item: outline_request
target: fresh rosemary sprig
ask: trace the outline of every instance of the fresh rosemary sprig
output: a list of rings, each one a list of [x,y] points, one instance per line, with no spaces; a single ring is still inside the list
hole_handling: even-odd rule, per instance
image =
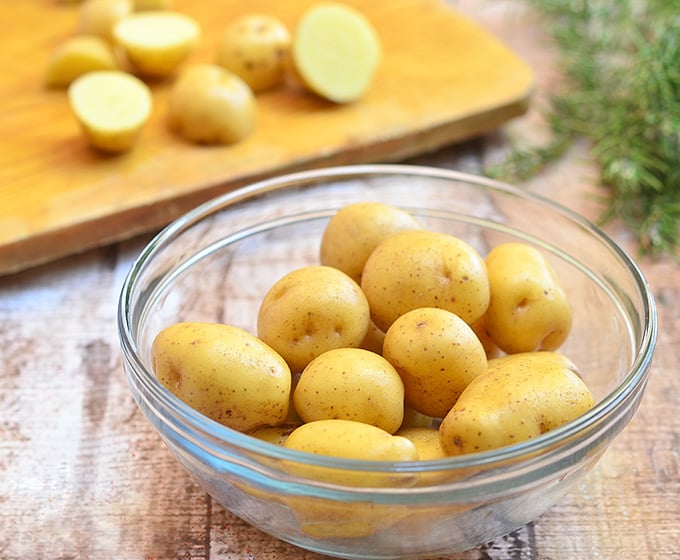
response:
[[[602,184],[608,189],[602,224],[616,217],[625,222],[636,235],[642,252],[654,257],[665,253],[680,258],[680,2],[676,0],[528,0],[546,19],[548,28],[560,51],[560,61],[565,78],[565,87],[551,97],[546,116],[553,137],[544,145],[515,148],[506,161],[486,171],[489,175],[514,180],[526,179],[562,155],[577,137],[586,137],[592,145],[592,153],[600,168]]]

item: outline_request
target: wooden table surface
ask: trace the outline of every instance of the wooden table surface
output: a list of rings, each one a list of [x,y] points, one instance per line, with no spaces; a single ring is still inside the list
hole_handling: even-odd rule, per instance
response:
[[[149,237],[144,236],[0,279],[0,557],[4,560],[52,558],[141,559],[281,560],[292,558],[318,560],[322,557],[280,542],[243,523],[213,502],[175,462],[134,404],[124,380],[116,330],[116,305],[120,286],[130,264]],[[658,304],[659,338],[650,383],[638,413],[592,471],[563,500],[537,520],[514,533],[474,550],[449,556],[447,560],[508,559],[680,559],[680,266],[667,260],[651,261],[640,257],[639,264],[650,283]],[[524,12],[517,1],[460,1],[455,4],[506,41],[536,69],[538,81],[535,107],[557,82],[554,57],[534,17]],[[525,185],[528,189],[547,195],[593,219],[599,216],[597,174],[585,146],[577,146],[557,164]],[[417,158],[414,162],[475,172],[505,154],[510,138],[540,138],[543,132],[539,111],[534,109],[497,133]],[[606,230],[634,256],[637,250],[625,228],[613,223]]]

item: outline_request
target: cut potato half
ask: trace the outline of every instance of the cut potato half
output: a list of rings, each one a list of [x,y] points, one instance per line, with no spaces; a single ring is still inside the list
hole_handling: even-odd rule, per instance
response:
[[[121,48],[135,71],[148,76],[164,76],[172,73],[189,55],[193,50],[201,34],[200,26],[194,19],[181,13],[170,11],[147,11],[135,13],[118,21],[113,30],[114,39]]]
[[[337,103],[346,103],[355,101],[364,95],[371,84],[381,56],[381,48],[378,36],[370,21],[358,11],[342,4],[326,2],[312,6],[301,16],[293,39],[292,54],[295,70],[305,86],[320,96]]]
[[[110,70],[115,69],[117,65],[114,53],[109,43],[100,36],[90,35],[76,35],[66,40],[53,54],[49,61],[46,74],[46,84],[51,87],[65,87],[78,77],[89,72],[99,70]]]
[[[92,146],[107,152],[121,152],[131,148],[150,115],[152,108],[152,98],[150,90],[146,84],[134,76],[121,71],[110,70],[90,72],[76,79],[69,87],[68,92],[69,101],[73,112],[81,126],[86,137]]]

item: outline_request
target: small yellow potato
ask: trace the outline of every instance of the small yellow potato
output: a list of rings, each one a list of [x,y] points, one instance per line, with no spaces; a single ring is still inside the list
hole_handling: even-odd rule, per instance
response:
[[[53,54],[49,61],[46,73],[46,85],[50,87],[67,87],[78,77],[91,71],[116,69],[117,63],[113,50],[110,44],[98,35],[77,35],[67,39]]]
[[[232,144],[245,139],[255,130],[257,118],[257,104],[252,90],[237,76],[217,65],[207,64],[194,65],[181,73],[174,84],[170,93],[168,112],[168,122],[171,129],[187,141],[200,144]]]
[[[393,365],[404,382],[406,404],[421,414],[433,417],[444,417],[470,382],[487,368],[486,354],[481,343],[469,325],[454,313],[438,308],[419,308],[403,314],[391,325],[386,334],[383,349],[384,358]]]
[[[78,33],[88,35],[96,35],[101,37],[109,42],[113,42],[113,28],[117,22],[131,14],[133,10],[133,6],[131,0],[86,0],[80,7],[80,16],[78,28]]]
[[[439,428],[442,445],[447,455],[457,455],[489,450],[531,439],[571,421],[592,408],[594,401],[592,394],[578,373],[574,364],[562,354],[542,351],[515,354],[490,360],[488,369],[469,384],[445,418]]]
[[[418,460],[417,448],[408,438],[393,435],[373,425],[342,419],[327,419],[305,423],[293,431],[282,445],[286,448],[313,454],[353,460],[398,462]],[[360,487],[381,487],[409,485],[413,483],[412,477],[393,473],[362,471],[331,468],[299,463],[289,463],[286,467],[292,474],[306,478],[340,485]]]
[[[395,436],[375,426],[359,422],[343,419],[327,419],[306,423],[299,427],[290,434],[284,443],[284,447],[314,454],[349,459],[373,461],[414,461],[418,459],[417,451],[413,443],[403,437]],[[353,473],[347,473],[343,475],[349,477],[356,483],[365,477],[365,473]],[[330,477],[339,483],[343,483],[335,476],[342,478],[343,474],[338,471]]]
[[[393,434],[402,424],[404,409],[404,385],[399,375],[392,365],[382,357],[370,351],[358,348],[337,348],[323,353],[310,362],[303,371],[295,390],[293,400],[295,408],[302,419],[306,422],[327,419],[346,419],[373,425]]]
[[[290,47],[290,34],[285,24],[273,16],[262,14],[250,14],[241,17],[231,23],[223,33],[218,43],[217,58],[218,63],[244,80],[254,92],[260,92],[281,84],[285,79],[286,61]]]
[[[149,88],[140,79],[121,71],[110,70],[88,72],[72,82],[68,89],[68,96],[71,108],[90,144],[94,147],[103,151],[115,153],[130,149],[137,139],[140,132],[148,120],[152,109],[152,97]]]
[[[377,32],[369,20],[360,12],[348,6],[332,2],[321,2],[314,5],[302,14],[294,33],[291,49],[292,61],[297,74],[307,88],[318,95],[335,103],[348,103],[360,99],[369,89],[372,83],[381,58],[381,46]]]
[[[183,322],[166,327],[154,339],[151,350],[152,368],[160,382],[182,401],[204,415],[233,429],[248,432],[266,426],[275,426],[283,423],[287,420],[291,386],[291,373],[285,361],[273,350],[253,335],[237,327],[217,323]]]
[[[393,234],[381,242],[370,255],[363,270],[361,286],[370,304],[372,321],[385,332],[398,317],[411,310],[424,307],[435,307],[445,309],[456,314],[470,325],[483,315],[489,303],[489,284],[484,260],[474,248],[462,240],[444,233],[421,230],[407,230]]]
[[[488,333],[499,348],[508,353],[558,349],[567,338],[572,324],[572,311],[567,297],[559,282],[556,274],[549,263],[537,249],[524,243],[506,243],[493,248],[486,258],[491,294],[489,306],[484,318]]]
[[[444,458],[448,456],[444,451],[442,447],[438,429],[434,427],[411,427],[398,430],[395,435],[407,438],[412,442],[417,449],[419,460],[434,460]]]
[[[194,19],[182,13],[164,10],[136,12],[119,20],[113,27],[113,36],[117,45],[121,48],[135,72],[148,77],[163,77],[172,74],[188,57],[194,49],[201,35],[200,26]]]
[[[420,229],[420,225],[416,218],[406,211],[391,205],[378,202],[361,202],[347,205],[340,209],[329,221],[322,236],[320,251],[320,263],[338,268],[360,283],[364,266],[369,256],[379,243],[389,236],[399,231],[413,229]]]
[[[265,295],[258,310],[257,327],[258,336],[283,356],[293,372],[302,371],[314,358],[331,349],[346,347],[358,347],[364,339],[370,323],[370,310],[365,296],[358,285],[348,276],[335,268],[319,265],[304,267],[290,272],[276,282]]]

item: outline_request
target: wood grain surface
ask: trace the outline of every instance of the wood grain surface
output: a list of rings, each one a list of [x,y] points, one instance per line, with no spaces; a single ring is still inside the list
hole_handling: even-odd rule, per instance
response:
[[[259,532],[216,505],[175,461],[138,410],[125,384],[116,331],[116,304],[123,276],[148,239],[146,235],[0,278],[0,559],[5,560],[45,559],[216,560],[323,560],[322,556],[297,549]],[[540,518],[513,533],[471,550],[436,560],[680,560],[680,340],[680,266],[670,260],[637,259],[658,303],[659,339],[648,387],[639,411],[594,468],[569,494]],[[553,58],[536,19],[514,0],[460,0],[454,5],[512,44],[537,70],[539,102],[556,83]],[[576,145],[561,161],[522,187],[555,199],[594,220],[599,214],[597,173],[585,145]],[[407,161],[477,173],[507,152],[509,140],[543,135],[540,113],[536,108],[501,131]],[[614,223],[606,229],[632,256],[637,251],[626,228]]]
[[[62,90],[47,90],[43,84],[46,63],[54,50],[78,28],[78,6],[43,0],[24,0],[18,3],[0,1],[0,28],[3,37],[2,80],[0,84],[0,217],[0,274],[157,228],[198,203],[221,192],[274,173],[335,163],[397,160],[488,131],[525,111],[533,84],[532,69],[492,35],[442,0],[348,0],[373,22],[382,42],[383,56],[372,87],[362,101],[336,106],[291,85],[258,95],[258,126],[253,136],[233,146],[213,147],[191,145],[172,135],[166,125],[166,99],[173,77],[152,83],[154,106],[152,116],[133,151],[119,156],[105,156],[87,148]],[[203,34],[199,46],[184,66],[215,60],[218,38],[228,22],[244,12],[273,13],[293,30],[298,17],[315,0],[248,0],[175,0],[174,7],[199,21]]]

